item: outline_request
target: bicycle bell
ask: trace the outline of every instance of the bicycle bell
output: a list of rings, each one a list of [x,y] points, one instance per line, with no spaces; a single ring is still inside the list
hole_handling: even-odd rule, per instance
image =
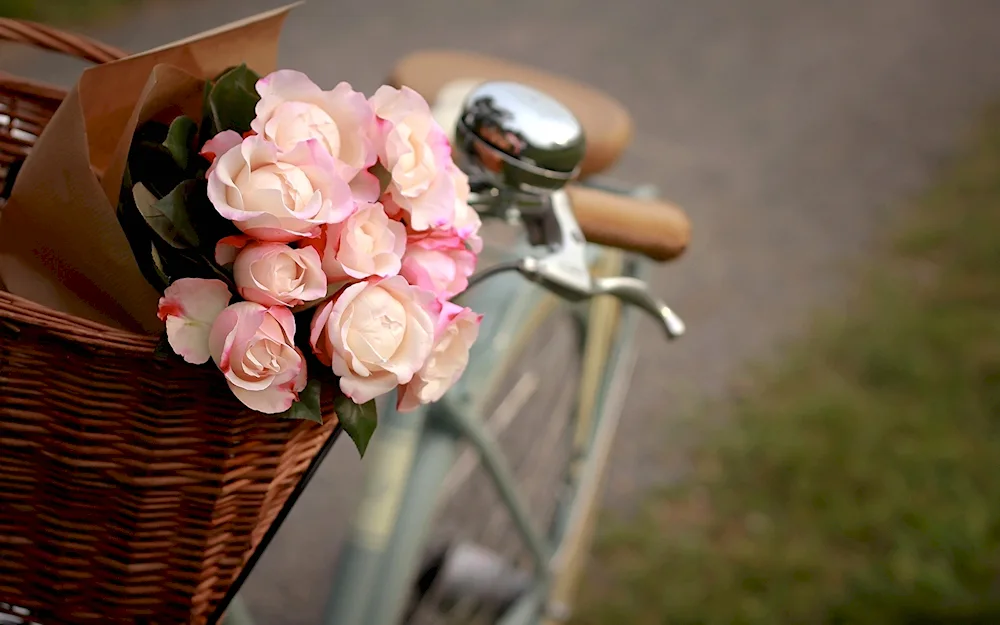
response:
[[[463,169],[498,188],[512,188],[531,193],[544,192],[559,189],[578,175],[585,148],[585,139],[581,124],[567,108],[549,96],[528,86],[512,82],[493,81],[480,84],[470,92],[466,99],[456,127],[457,156],[464,160]]]

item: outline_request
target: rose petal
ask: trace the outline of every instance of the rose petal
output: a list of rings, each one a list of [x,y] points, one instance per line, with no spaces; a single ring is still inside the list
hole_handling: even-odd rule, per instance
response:
[[[227,306],[232,296],[226,284],[222,281],[194,278],[184,278],[175,281],[165,289],[163,297],[159,300],[158,316],[165,321],[168,341],[172,349],[186,361],[195,364],[204,364],[210,358],[208,342],[210,328],[220,314]]]
[[[289,409],[298,397],[296,391],[277,385],[272,385],[260,390],[249,390],[236,385],[230,382],[229,387],[233,393],[243,404],[252,409],[265,414],[278,414]]]
[[[393,390],[398,384],[396,377],[390,373],[384,372],[378,374],[362,377],[354,375],[340,377],[340,387],[342,392],[355,403],[362,404]]]
[[[331,350],[325,345],[321,345],[321,340],[327,329],[327,323],[334,305],[334,300],[331,298],[318,307],[315,312],[310,325],[310,344],[314,353],[321,362],[327,366],[331,366]]]
[[[400,272],[410,283],[435,293],[439,298],[449,299],[467,289],[469,277],[473,274],[476,264],[476,255],[467,249],[465,242],[452,231],[433,231],[425,233],[415,233],[409,237]]]
[[[468,363],[469,351],[477,338],[482,317],[471,310],[448,302],[440,302],[434,346],[430,357],[409,383],[400,388],[397,398],[397,408],[402,411],[411,411],[420,405],[440,400],[444,395],[460,378]]]
[[[223,130],[214,137],[206,142],[199,153],[202,156],[212,163],[216,160],[217,156],[225,153],[239,145],[243,139],[240,134],[233,130]]]
[[[294,343],[296,328],[294,315],[288,308],[277,306],[268,309],[268,311],[279,324],[285,336],[286,341],[290,344]]]
[[[410,412],[418,408],[421,404],[416,384],[412,383],[400,386],[397,395],[397,404],[396,409],[400,412]]]
[[[207,325],[198,323],[192,323],[180,317],[171,316],[166,319],[165,323],[168,342],[172,350],[187,362],[198,365],[206,363],[210,357],[208,346],[209,334],[211,327]]]
[[[164,295],[160,300],[160,310],[166,309],[165,314],[176,314],[195,321],[211,324],[226,306],[232,297],[227,285],[219,279],[182,278],[175,281],[165,289]],[[178,313],[171,313],[176,309]]]
[[[260,325],[267,310],[263,305],[250,302],[238,302],[225,308],[212,325],[209,340],[209,345],[212,357],[218,367],[225,372],[229,367],[229,362],[234,344],[243,349]]]
[[[215,250],[215,259],[217,264],[225,266],[234,262],[239,251],[252,241],[247,235],[232,235],[223,238],[217,242]]]
[[[353,178],[350,183],[350,187],[355,201],[361,203],[373,203],[378,199],[381,191],[380,182],[376,176],[368,171],[362,171]]]
[[[406,383],[420,368],[430,354],[434,339],[434,321],[429,312],[430,302],[435,301],[432,294],[410,285],[399,275],[378,281],[378,286],[405,301],[411,301],[415,304],[406,310],[408,314],[406,329],[399,349],[411,357],[386,363],[382,366],[396,375],[400,383]]]
[[[261,98],[257,105],[255,113],[261,115],[266,112],[267,103],[263,99],[278,95],[282,101],[295,100],[306,100],[320,93],[321,89],[303,72],[289,69],[281,69],[272,72],[258,80],[255,87]]]

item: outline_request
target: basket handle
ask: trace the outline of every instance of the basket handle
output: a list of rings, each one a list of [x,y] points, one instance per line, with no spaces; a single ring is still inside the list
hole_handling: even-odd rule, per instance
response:
[[[29,45],[79,58],[99,64],[124,58],[128,54],[120,49],[83,36],[70,34],[49,26],[33,22],[8,18],[0,18],[0,41],[10,41]]]

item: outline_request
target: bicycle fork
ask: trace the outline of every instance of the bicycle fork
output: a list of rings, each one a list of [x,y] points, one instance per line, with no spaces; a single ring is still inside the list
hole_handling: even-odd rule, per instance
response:
[[[456,458],[459,441],[464,440],[473,446],[511,513],[518,531],[531,552],[535,565],[535,576],[530,585],[539,597],[544,597],[550,575],[548,570],[551,554],[542,538],[531,525],[525,504],[518,495],[514,479],[505,459],[480,419],[447,401],[404,415],[389,410],[382,418],[368,457],[362,500],[337,566],[334,587],[329,597],[324,624],[329,625],[381,625],[398,622],[410,597],[415,573],[420,567],[440,488]],[[480,574],[502,576],[501,572],[485,553],[465,548],[456,555],[464,561],[452,565],[476,567]],[[519,580],[510,580],[518,592],[526,585]]]

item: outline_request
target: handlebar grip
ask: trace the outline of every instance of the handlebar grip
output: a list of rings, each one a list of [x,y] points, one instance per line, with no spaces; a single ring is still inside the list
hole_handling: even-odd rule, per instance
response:
[[[641,253],[657,261],[665,261],[675,258],[684,252],[690,241],[691,233],[691,223],[681,208],[663,201],[640,199],[576,185],[568,185],[565,189],[572,204],[573,211],[586,239],[592,243],[620,248]]]

